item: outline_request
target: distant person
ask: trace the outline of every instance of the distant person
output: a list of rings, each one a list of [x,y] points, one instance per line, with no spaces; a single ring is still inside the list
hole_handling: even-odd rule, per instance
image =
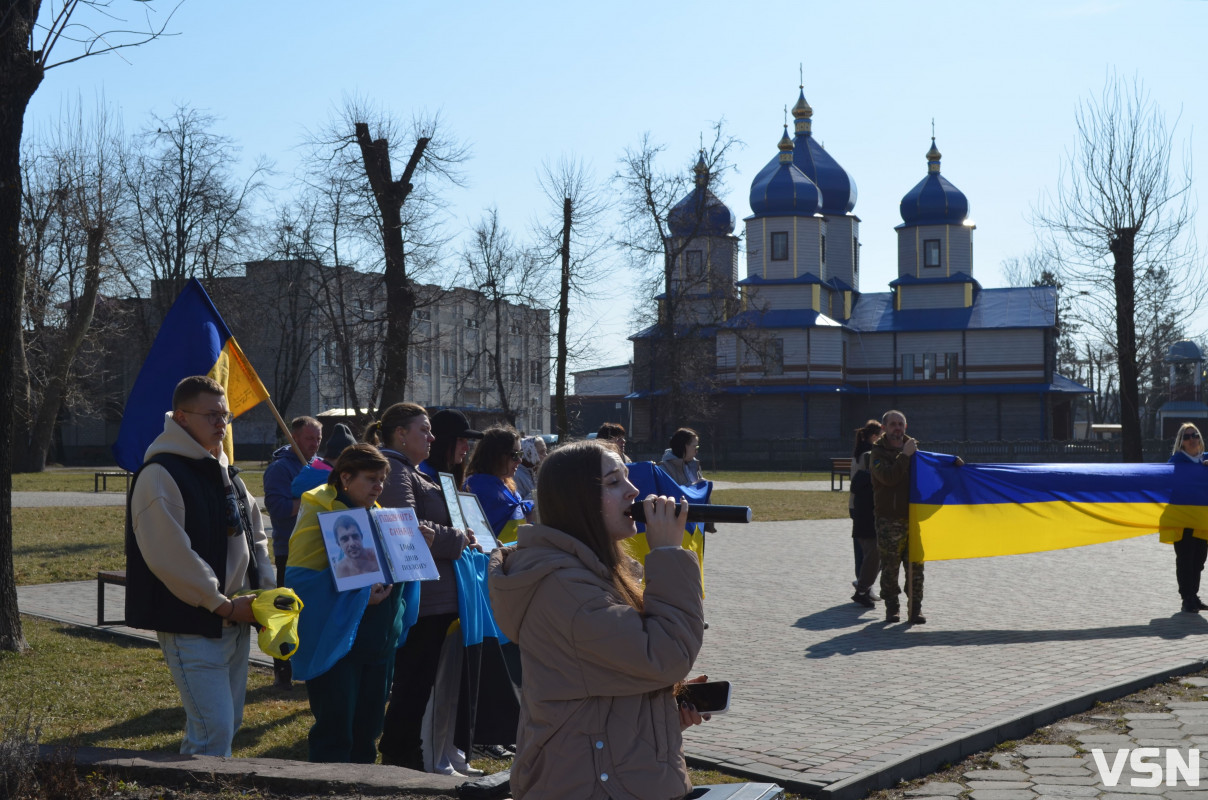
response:
[[[465,465],[471,442],[483,439],[483,432],[472,428],[468,419],[463,413],[455,409],[443,409],[433,414],[430,419],[433,438],[429,454],[426,459],[418,465],[418,469],[434,481],[438,481],[438,473],[443,472],[452,474],[456,485],[460,487],[464,479]]]
[[[699,436],[695,430],[685,427],[677,430],[672,436],[659,465],[680,485],[689,486],[703,480],[701,465],[697,457],[700,444]]]
[[[908,563],[909,492],[911,460],[918,448],[916,440],[906,435],[907,419],[901,411],[891,410],[882,415],[882,424],[885,432],[873,443],[870,460],[870,469],[874,490],[875,526],[881,560],[881,595],[884,602],[887,622],[900,622],[899,571],[904,565],[910,577],[907,591],[909,602],[908,623],[921,625],[927,621],[921,612],[924,577],[924,563]]]
[[[357,441],[346,424],[337,423],[323,448],[323,455],[311,461],[309,465],[301,470],[291,483],[291,495],[298,501],[305,492],[327,483],[334,465],[343,451]]]
[[[1198,531],[1191,529],[1184,529],[1181,534],[1161,532],[1160,541],[1173,543],[1176,559],[1176,576],[1183,612],[1196,613],[1208,608],[1198,596],[1203,571],[1208,554],[1208,543],[1203,536],[1208,536],[1208,531]],[[1200,431],[1193,423],[1184,422],[1176,434],[1173,452],[1168,464],[1204,464],[1204,445]]]
[[[522,452],[521,461],[515,472],[514,478],[518,493],[523,500],[532,500],[536,482],[537,470],[547,454],[547,449],[545,441],[541,436],[528,436],[521,439],[521,448]]]
[[[355,518],[345,515],[336,520],[333,530],[336,540],[341,552],[341,557],[337,562],[334,569],[337,578],[348,577],[377,571],[379,567],[374,548],[365,546],[363,533]]]
[[[646,534],[651,547],[642,584],[618,544],[638,532],[629,510],[638,493],[616,451],[595,440],[562,445],[549,456],[538,477],[538,497],[543,524],[521,527],[517,546],[497,550],[491,557],[489,584],[491,600],[501,630],[518,645],[523,663],[524,687],[511,784],[515,797],[527,800],[563,800],[567,798],[682,798],[693,789],[682,752],[681,730],[703,720],[690,706],[678,706],[673,688],[689,674],[703,641],[703,606],[699,564],[692,553],[680,547],[688,505],[676,516],[675,498],[651,496],[645,500]]]
[[[284,585],[284,574],[288,557],[288,543],[296,522],[300,500],[294,497],[291,490],[292,482],[304,468],[315,461],[322,437],[322,428],[319,420],[309,416],[299,416],[291,421],[290,431],[299,452],[305,460],[305,465],[288,444],[277,449],[263,475],[265,502],[272,525],[272,539],[277,585]],[[289,660],[274,659],[275,684],[281,688],[290,688],[292,684],[292,672]]]
[[[597,431],[597,439],[608,444],[616,449],[624,462],[628,463],[630,460],[626,452],[626,429],[620,423],[603,423]]]
[[[223,386],[207,376],[183,378],[173,391],[172,410],[165,414],[163,431],[150,446],[128,494],[125,541],[127,580],[125,609],[129,626],[154,631],[186,712],[186,729],[180,753],[231,757],[233,736],[242,723],[250,648],[250,625],[254,620],[251,595],[233,596],[245,590],[275,588],[275,574],[259,509],[228,461],[222,445],[232,418]]]
[[[872,444],[882,433],[882,424],[876,420],[870,419],[862,426],[856,429],[852,460],[849,503],[849,514],[852,520],[852,538],[855,561],[856,580],[852,581],[855,591],[851,601],[871,609],[879,597],[872,588],[880,568],[880,559],[877,540],[874,505],[874,487],[869,467]]]

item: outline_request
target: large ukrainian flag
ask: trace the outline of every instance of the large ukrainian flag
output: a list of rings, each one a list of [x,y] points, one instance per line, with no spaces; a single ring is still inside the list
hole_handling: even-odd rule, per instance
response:
[[[919,451],[912,462],[910,498],[910,559],[915,562],[984,557],[1063,549],[1162,532],[1164,541],[1177,537],[1183,529],[1194,529],[1199,538],[1208,538],[1208,469],[1198,464],[991,464],[955,466],[953,457]]]
[[[165,412],[171,411],[173,391],[181,379],[194,375],[207,375],[224,386],[231,413],[236,417],[268,398],[269,393],[250,364],[199,281],[190,279],[166,315],[127,401],[118,438],[112,448],[117,464],[129,471],[135,471],[142,465],[146,451],[152,442],[163,430]],[[233,429],[228,427],[224,448],[229,459],[233,461]]]

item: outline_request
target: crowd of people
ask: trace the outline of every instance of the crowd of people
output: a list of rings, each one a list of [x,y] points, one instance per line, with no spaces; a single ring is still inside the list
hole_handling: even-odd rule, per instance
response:
[[[548,449],[547,442],[502,424],[476,431],[462,413],[399,402],[383,411],[357,443],[346,425],[335,426],[320,457],[322,426],[312,416],[291,422],[292,443],[276,451],[265,473],[265,502],[272,525],[271,545],[259,509],[221,448],[232,417],[222,385],[201,375],[180,381],[158,436],[127,495],[128,621],[156,632],[188,719],[180,752],[228,756],[243,715],[254,591],[287,585],[303,601],[296,652],[275,664],[275,683],[284,689],[304,680],[314,721],[308,736],[308,758],[323,762],[381,763],[470,776],[469,747],[486,742],[513,759],[513,796],[531,798],[590,796],[602,785],[616,796],[679,797],[691,790],[678,732],[705,719],[678,693],[701,646],[704,629],[701,568],[696,553],[683,547],[688,502],[650,494],[644,501],[647,553],[639,566],[620,545],[639,532],[630,509],[640,492],[629,479],[623,426],[609,423],[592,439]],[[400,583],[379,582],[344,590],[335,579],[384,573],[365,511],[377,508],[412,508],[440,579]],[[477,597],[484,603],[498,657],[475,659],[491,698],[467,697],[461,671],[470,663],[450,641],[479,620],[460,619]],[[476,496],[498,548],[487,558],[473,530],[453,518],[441,482],[450,474],[458,490]],[[675,483],[702,481],[696,432],[681,428],[672,438],[662,463]],[[326,542],[322,515],[335,512],[328,521],[338,554]],[[499,717],[483,723],[484,707]]]

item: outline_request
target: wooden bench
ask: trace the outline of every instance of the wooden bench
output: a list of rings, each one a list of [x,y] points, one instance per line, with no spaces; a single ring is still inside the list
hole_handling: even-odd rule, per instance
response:
[[[125,570],[97,571],[98,599],[97,626],[116,625],[125,625],[125,619],[115,620],[105,620],[105,584],[110,584],[125,587],[127,580],[127,574]]]
[[[852,462],[852,458],[849,457],[845,458],[831,458],[831,490],[835,492],[835,477],[839,479],[838,491],[843,491],[843,480],[850,477],[850,473]]]
[[[98,471],[94,473],[94,494],[103,491],[107,491],[107,482],[109,478],[125,478],[125,490],[129,492],[129,484],[132,473],[125,471]]]

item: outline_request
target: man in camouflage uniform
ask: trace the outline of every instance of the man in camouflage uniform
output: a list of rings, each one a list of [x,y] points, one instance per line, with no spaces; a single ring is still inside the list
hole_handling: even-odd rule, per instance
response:
[[[908,537],[910,471],[912,457],[918,448],[916,440],[905,435],[907,420],[901,411],[890,410],[882,416],[884,432],[873,444],[870,460],[870,471],[874,487],[875,526],[881,563],[881,595],[884,602],[887,622],[900,622],[899,583],[898,573],[907,555]],[[908,623],[922,624],[927,621],[921,613],[924,577],[923,563],[916,563],[906,567],[910,578]]]

